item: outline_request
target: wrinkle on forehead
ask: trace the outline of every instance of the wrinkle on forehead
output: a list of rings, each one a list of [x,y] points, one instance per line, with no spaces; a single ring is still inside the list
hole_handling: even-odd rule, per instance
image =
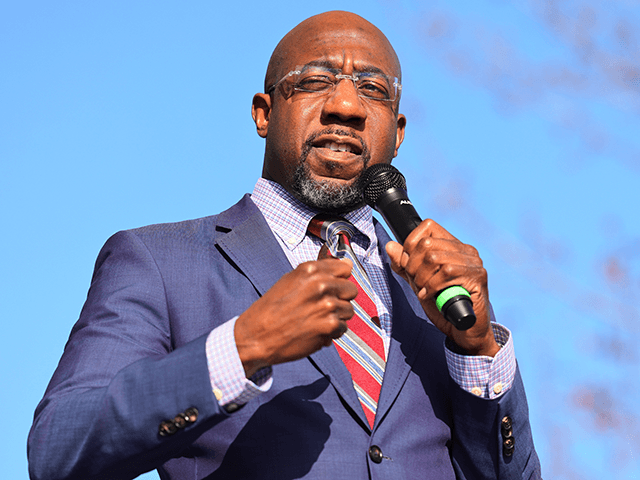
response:
[[[395,51],[386,37],[377,27],[356,14],[342,11],[333,11],[317,15],[303,21],[286,34],[276,47],[270,59],[265,78],[265,91],[296,66],[303,64],[310,60],[321,60],[331,63],[341,69],[347,57],[349,46],[358,46],[365,45],[370,48],[359,49],[360,54],[365,54],[363,58],[356,59],[354,68],[365,71],[379,67],[381,59],[385,59],[394,72],[383,72],[401,78],[400,64]]]

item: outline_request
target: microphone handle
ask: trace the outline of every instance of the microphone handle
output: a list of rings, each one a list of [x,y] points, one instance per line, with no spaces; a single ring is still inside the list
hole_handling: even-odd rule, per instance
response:
[[[406,191],[398,188],[392,188],[385,192],[385,194],[379,198],[376,204],[376,209],[382,216],[399,243],[403,244],[409,235],[422,221],[413,205],[407,197]]]
[[[398,188],[393,188],[386,191],[376,202],[376,210],[380,213],[398,241],[403,244],[408,236],[422,221],[413,205],[408,198],[405,190]],[[446,319],[459,330],[467,330],[475,324],[476,320],[470,295],[467,290],[460,286],[449,286],[436,294],[436,306]]]

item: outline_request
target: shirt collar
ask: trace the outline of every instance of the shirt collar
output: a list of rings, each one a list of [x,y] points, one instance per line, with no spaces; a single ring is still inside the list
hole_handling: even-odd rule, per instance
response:
[[[255,186],[251,198],[264,216],[270,228],[282,241],[290,249],[294,249],[303,241],[307,233],[307,227],[311,219],[319,212],[309,207],[294,197],[279,184],[260,177]],[[362,247],[367,250],[367,257],[373,249],[377,248],[377,239],[373,222],[372,209],[366,205],[341,216],[354,225],[358,231],[352,241],[361,243]]]

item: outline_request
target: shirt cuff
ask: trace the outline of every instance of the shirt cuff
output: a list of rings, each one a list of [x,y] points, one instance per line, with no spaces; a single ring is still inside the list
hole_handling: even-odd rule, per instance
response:
[[[450,375],[457,384],[466,391],[483,398],[493,399],[501,396],[511,388],[516,373],[516,361],[511,332],[505,327],[496,323],[491,323],[496,341],[501,347],[495,357],[485,356],[462,355],[454,352],[447,339],[445,343],[445,353]]]
[[[272,384],[272,367],[263,368],[247,379],[236,347],[234,332],[235,323],[238,317],[235,317],[211,331],[206,340],[206,354],[211,386],[214,395],[219,404],[229,413],[233,412],[253,398],[269,390]]]

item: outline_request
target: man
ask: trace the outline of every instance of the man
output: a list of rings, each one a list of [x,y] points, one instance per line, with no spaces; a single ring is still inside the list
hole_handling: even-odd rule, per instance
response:
[[[252,194],[217,216],[175,224],[157,225],[115,234],[100,252],[88,298],[35,418],[29,441],[30,473],[34,479],[130,478],[157,467],[162,478],[319,478],[407,478],[539,478],[539,464],[531,438],[526,401],[506,328],[491,325],[486,273],[475,249],[458,241],[433,221],[424,221],[402,245],[392,242],[362,201],[358,178],[368,165],[391,162],[403,140],[406,120],[399,110],[401,67],[392,46],[378,29],[360,17],[346,12],[329,12],[304,21],[285,36],[273,52],[265,79],[265,92],[254,95],[252,113],[259,135],[266,139],[263,173]],[[377,318],[384,380],[372,407],[366,405],[355,374],[338,349],[341,339],[355,329],[354,306],[363,298],[349,276],[360,261],[372,285],[371,301]],[[305,231],[316,213],[339,214],[355,226],[350,242],[358,260],[317,259],[324,241]],[[478,322],[470,330],[458,331],[435,308],[434,294],[449,285],[461,285],[470,292]],[[477,379],[469,369],[483,370]]]

